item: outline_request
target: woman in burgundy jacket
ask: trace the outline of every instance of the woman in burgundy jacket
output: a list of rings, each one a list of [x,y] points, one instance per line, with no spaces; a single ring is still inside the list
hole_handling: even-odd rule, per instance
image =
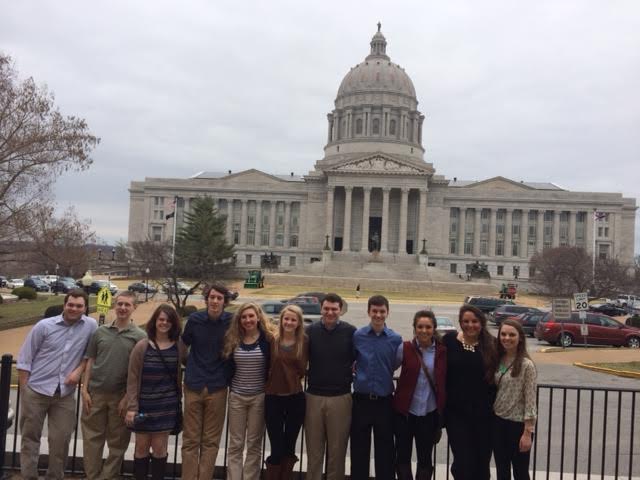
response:
[[[396,468],[398,480],[409,480],[413,478],[411,469],[412,447],[415,440],[418,463],[415,480],[427,480],[431,478],[433,470],[431,453],[434,445],[439,441],[441,430],[441,417],[444,411],[446,399],[446,374],[447,360],[446,347],[440,343],[436,328],[436,321],[433,311],[421,310],[416,313],[413,320],[414,338],[400,345],[397,352],[397,362],[402,368],[392,403],[394,411],[394,429],[396,452]]]

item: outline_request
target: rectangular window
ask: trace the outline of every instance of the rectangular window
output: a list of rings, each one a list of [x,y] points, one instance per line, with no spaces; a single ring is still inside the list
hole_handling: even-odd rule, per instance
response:
[[[450,244],[449,252],[450,250],[450,254],[456,254],[457,252],[457,243],[456,239],[450,239],[449,246]]]
[[[453,274],[457,273],[457,264],[453,263],[451,264],[450,265],[450,273],[454,273]]]
[[[520,255],[520,245],[519,241],[513,241],[511,246],[512,248],[512,256],[516,256],[516,257]]]
[[[294,256],[290,256],[289,259],[289,266],[296,266],[296,257]]]
[[[298,247],[298,235],[294,234],[293,233],[290,237],[290,242],[289,246],[292,247]]]
[[[275,245],[280,247],[284,246],[284,213],[285,207],[284,202],[277,202],[276,207],[276,228]]]
[[[497,276],[503,276],[504,274],[504,266],[500,265],[498,265],[497,268]]]
[[[160,226],[153,226],[152,229],[152,240],[155,242],[161,242],[162,240],[162,227]]]
[[[488,254],[488,241],[485,239],[481,239],[480,244],[480,255],[487,256]]]
[[[255,243],[256,216],[256,201],[250,201],[247,205],[247,245],[254,245]]]
[[[252,263],[252,255],[248,254],[246,255],[245,256],[245,264],[247,265],[251,265]]]
[[[504,254],[504,240],[502,239],[497,239],[496,242],[496,248],[495,255],[498,256],[503,256]]]

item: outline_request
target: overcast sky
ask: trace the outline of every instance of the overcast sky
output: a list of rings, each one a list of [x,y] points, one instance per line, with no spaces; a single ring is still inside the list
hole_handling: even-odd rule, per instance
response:
[[[426,161],[433,163],[437,173],[466,180],[482,180],[499,174],[515,180],[552,182],[570,190],[620,192],[629,197],[640,198],[640,1],[592,0],[494,0],[305,2],[259,1],[71,1],[23,0],[0,2],[0,49],[12,56],[21,75],[48,85],[63,113],[84,117],[102,142],[93,154],[95,163],[88,172],[66,174],[58,180],[56,194],[61,209],[74,204],[82,217],[90,219],[99,237],[107,242],[127,238],[129,182],[147,177],[188,177],[202,170],[223,171],[256,168],[272,173],[307,173],[322,156],[327,132],[326,114],[330,112],[342,77],[366,56],[378,20],[388,41],[387,54],[408,72],[416,88],[420,111],[426,115],[423,132]],[[640,252],[640,220],[636,215],[636,252]]]

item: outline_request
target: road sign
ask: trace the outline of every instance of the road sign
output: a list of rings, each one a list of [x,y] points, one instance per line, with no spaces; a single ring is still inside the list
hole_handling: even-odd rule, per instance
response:
[[[112,301],[112,295],[108,287],[103,287],[98,291],[97,296],[97,312],[100,314],[104,314],[106,315],[111,307]]]
[[[552,298],[552,309],[555,320],[570,320],[571,316],[571,302],[569,298]]]
[[[581,311],[585,310],[584,311],[588,310],[588,297],[587,293],[575,293],[574,296],[574,301],[576,310]]]

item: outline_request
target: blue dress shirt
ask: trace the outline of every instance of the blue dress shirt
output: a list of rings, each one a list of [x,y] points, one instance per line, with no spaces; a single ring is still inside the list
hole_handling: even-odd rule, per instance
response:
[[[72,394],[77,386],[65,384],[65,379],[81,362],[90,339],[97,328],[97,323],[95,319],[84,315],[72,325],[65,322],[62,315],[54,316],[40,321],[32,328],[20,350],[17,363],[17,369],[31,372],[27,385],[36,392],[48,396],[53,396],[58,388],[62,397]]]
[[[396,367],[396,353],[398,346],[402,344],[402,337],[385,326],[381,333],[376,334],[372,327],[368,325],[355,331],[353,339],[356,361],[354,388],[355,393],[369,394],[380,396],[390,396],[394,391],[393,374]]]
[[[437,409],[436,397],[426,376],[421,366],[419,372],[413,397],[408,412],[416,416],[424,416]],[[430,374],[432,379],[435,379],[435,358],[436,346],[433,344],[427,348],[422,348],[422,358]],[[402,364],[403,357],[403,345],[398,346],[396,359],[398,365]]]

